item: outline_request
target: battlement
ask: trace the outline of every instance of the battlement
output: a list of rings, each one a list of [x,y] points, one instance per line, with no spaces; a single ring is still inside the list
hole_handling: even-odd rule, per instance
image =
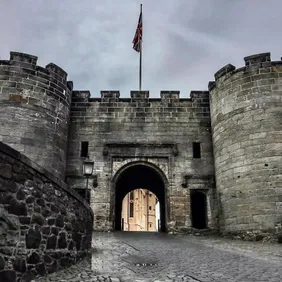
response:
[[[210,116],[209,101],[209,91],[191,91],[190,98],[179,99],[180,91],[161,90],[159,98],[150,98],[150,94],[149,91],[130,91],[130,98],[120,98],[120,92],[116,90],[112,91],[101,91],[101,96],[98,98],[91,98],[91,95],[89,91],[81,90],[83,91],[73,91],[71,109],[71,117],[72,122],[77,122],[89,120],[119,120],[122,122],[133,122],[137,121],[160,122],[160,121],[171,122],[179,121],[186,122],[189,120],[193,120],[197,122],[203,119],[209,123]]]
[[[251,55],[244,58],[245,64],[245,65],[249,67],[250,66],[257,66],[262,67],[269,66],[269,62],[271,62],[271,55],[268,51],[267,53],[263,53]]]
[[[45,95],[63,103],[67,106],[70,105],[71,99],[71,95],[73,88],[73,82],[67,80],[67,73],[60,67],[53,63],[50,63],[43,67],[37,65],[38,57],[29,54],[11,51],[9,60],[0,60],[0,83],[2,95],[1,96],[1,100],[9,99],[15,101],[28,102],[33,101],[34,104],[43,99],[34,93],[40,94],[41,96]]]
[[[26,70],[29,74],[41,76],[42,78],[46,78],[46,76],[49,76],[54,78],[58,80],[63,83],[65,83],[67,79],[67,72],[66,72],[60,67],[53,63],[48,63],[45,67],[37,66],[37,63],[38,57],[36,56],[24,53],[17,52],[11,51],[10,54],[10,59],[8,60],[0,60],[0,65],[2,69],[5,66],[9,67],[7,66],[22,68]]]
[[[28,64],[35,65],[37,64],[38,57],[29,54],[17,52],[11,51],[10,54],[10,61],[14,61],[23,62]]]
[[[244,58],[245,66],[237,69],[234,65],[230,64],[225,65],[214,74],[215,81],[210,81],[208,87],[209,91],[211,91],[217,86],[223,82],[230,78],[233,81],[238,79],[242,75],[250,73],[255,74],[259,74],[268,72],[272,72],[273,68],[275,68],[276,73],[279,67],[281,73],[282,71],[282,57],[280,61],[271,61],[271,55],[268,51],[267,53],[263,53],[251,55]]]
[[[190,91],[190,98],[180,98],[180,91],[170,90],[160,90],[160,98],[150,98],[150,91],[142,91],[134,90],[130,91],[130,98],[120,98],[120,91],[116,90],[104,90],[100,92],[100,98],[91,98],[91,94],[89,90],[74,90],[72,96],[73,102],[77,102],[81,101],[82,102],[89,101],[112,102],[117,102],[121,101],[126,102],[148,102],[159,101],[167,103],[175,103],[183,101],[195,101],[198,99],[208,99],[209,95],[209,91]]]

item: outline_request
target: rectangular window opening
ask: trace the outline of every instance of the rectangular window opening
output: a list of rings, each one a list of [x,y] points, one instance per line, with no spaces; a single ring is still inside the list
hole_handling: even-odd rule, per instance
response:
[[[134,204],[132,201],[130,204],[130,216],[131,218],[134,217]]]
[[[201,146],[200,142],[193,142],[193,158],[201,158]]]
[[[89,142],[84,141],[82,142],[81,143],[81,157],[88,157],[88,150]]]
[[[151,208],[153,207],[149,206],[149,210],[153,209]]]

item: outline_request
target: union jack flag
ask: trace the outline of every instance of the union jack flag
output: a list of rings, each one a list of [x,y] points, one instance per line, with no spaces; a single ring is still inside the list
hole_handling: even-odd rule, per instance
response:
[[[142,28],[143,30],[142,23],[142,12],[140,12],[139,20],[138,23],[135,35],[132,42],[133,44],[133,49],[138,52],[142,51],[141,50],[142,34]]]

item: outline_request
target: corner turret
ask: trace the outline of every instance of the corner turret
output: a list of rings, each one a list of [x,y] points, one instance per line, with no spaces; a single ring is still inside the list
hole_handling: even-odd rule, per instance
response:
[[[65,176],[66,156],[70,108],[73,83],[67,80],[67,73],[61,68],[53,63],[48,64],[45,68],[37,66],[37,57],[32,55],[16,52],[10,52],[10,60],[0,60],[0,106],[2,109],[0,112],[0,120],[5,120],[5,127],[2,128],[0,137],[3,142],[17,150],[23,153],[33,161],[51,172],[56,176],[63,180]]]
[[[237,70],[231,63],[225,66],[215,73],[215,81],[209,83],[212,129],[218,199],[222,210],[220,216],[220,226],[224,232],[231,232],[258,231],[262,232],[271,230],[275,232],[275,227],[277,223],[282,221],[281,213],[278,207],[282,203],[279,199],[279,185],[273,185],[273,179],[280,179],[281,163],[280,149],[282,145],[281,137],[282,133],[281,115],[282,103],[282,61],[272,62],[270,53],[261,53],[245,57],[245,66]]]

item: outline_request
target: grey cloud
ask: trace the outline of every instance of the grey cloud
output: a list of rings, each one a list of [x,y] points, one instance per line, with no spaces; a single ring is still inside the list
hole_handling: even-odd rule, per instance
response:
[[[213,74],[225,64],[231,63],[239,67],[243,65],[243,57],[256,53],[270,51],[274,60],[281,57],[281,46],[282,40],[280,35],[282,0],[207,0],[203,1],[193,0],[179,0],[175,1],[163,0],[143,0],[144,24],[143,63],[143,88],[150,91],[152,97],[158,97],[161,89],[181,90],[182,97],[187,97],[190,90],[207,89],[208,81],[213,79]],[[2,0],[0,4],[0,30],[1,36],[0,55],[1,59],[7,59],[11,50],[33,54],[39,57],[39,64],[44,66],[52,61],[67,71],[70,79],[74,81],[75,89],[89,89],[93,96],[99,96],[100,90],[119,89],[122,97],[129,97],[129,92],[138,88],[138,71],[139,55],[132,48],[131,42],[135,31],[139,14],[139,0],[125,0],[121,1],[111,0],[86,0],[82,1],[70,0],[27,0],[23,1],[13,0],[6,1]]]

